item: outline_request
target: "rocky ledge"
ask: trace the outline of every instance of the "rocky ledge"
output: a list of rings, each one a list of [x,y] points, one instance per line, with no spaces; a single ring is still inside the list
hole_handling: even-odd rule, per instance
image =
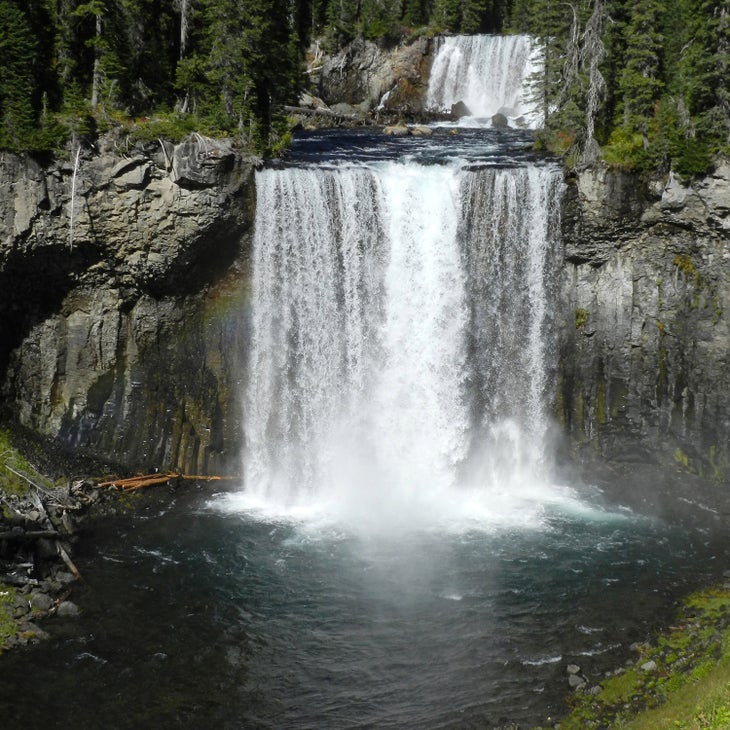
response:
[[[30,483],[29,490],[20,495],[0,490],[0,622],[0,651],[37,642],[48,637],[48,633],[37,624],[52,616],[76,617],[80,608],[70,599],[75,585],[82,577],[72,559],[73,547],[77,540],[80,528],[90,509],[103,501],[102,493],[89,482],[79,480],[70,483],[64,488],[49,489]]]
[[[730,315],[730,161],[720,158],[712,174],[688,183],[671,174],[648,181],[598,164],[568,180],[563,219],[562,322],[558,416],[575,442],[589,446],[603,457],[624,462],[657,462],[723,482],[730,478]]]
[[[242,154],[230,140],[212,140],[194,134],[175,146],[164,140],[127,149],[111,136],[67,159],[51,161],[0,153],[0,384],[5,416],[72,449],[146,469],[159,465],[199,473],[225,470],[238,454],[238,399],[232,394],[241,376],[243,319],[247,242],[254,211],[253,169],[257,161]]]

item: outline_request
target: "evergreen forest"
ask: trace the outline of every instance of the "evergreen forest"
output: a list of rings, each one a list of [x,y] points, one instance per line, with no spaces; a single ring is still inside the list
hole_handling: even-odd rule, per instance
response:
[[[602,155],[610,164],[644,170],[668,168],[690,175],[706,171],[716,153],[728,152],[730,139],[730,0],[0,0],[0,148],[17,151],[55,151],[83,142],[116,125],[131,125],[154,138],[160,134],[181,135],[194,129],[208,134],[237,135],[255,150],[270,154],[286,137],[285,104],[294,103],[307,82],[303,69],[304,52],[313,38],[324,39],[332,52],[359,35],[388,46],[428,33],[528,33],[538,38],[545,55],[544,71],[534,80],[532,91],[543,107],[546,122],[539,141],[576,162],[590,162]]]

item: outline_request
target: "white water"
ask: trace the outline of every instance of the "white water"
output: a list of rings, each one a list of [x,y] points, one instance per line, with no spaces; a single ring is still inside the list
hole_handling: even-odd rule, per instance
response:
[[[529,87],[530,80],[538,71],[541,64],[539,48],[529,35],[478,35],[473,36],[451,36],[439,38],[429,80],[426,107],[436,111],[449,111],[452,105],[460,101],[465,103],[473,118],[489,119],[498,112],[505,114],[513,124],[535,129],[540,123],[539,105],[533,100]]]
[[[570,492],[550,485],[545,457],[549,426],[545,403],[554,343],[547,316],[554,298],[560,181],[557,169],[535,167],[470,171],[457,165],[425,165],[388,161],[375,164],[311,169],[267,169],[257,173],[257,213],[253,257],[253,302],[251,356],[245,402],[245,493],[234,498],[235,504],[296,516],[318,514],[372,526],[464,523],[537,525],[555,502],[580,508]]]

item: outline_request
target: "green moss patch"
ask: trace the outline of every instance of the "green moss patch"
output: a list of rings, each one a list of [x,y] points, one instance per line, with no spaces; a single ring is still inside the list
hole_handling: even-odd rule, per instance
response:
[[[14,618],[16,593],[14,588],[0,584],[0,654],[1,654],[8,639],[18,633],[18,625]]]
[[[560,723],[561,730],[582,730],[586,728],[622,728],[634,730],[646,730],[660,728],[677,728],[681,730],[717,730],[730,727],[730,586],[713,588],[693,594],[686,599],[677,615],[675,624],[651,644],[640,646],[638,658],[630,667],[621,669],[600,683],[600,691],[578,691],[569,698],[570,713]]]

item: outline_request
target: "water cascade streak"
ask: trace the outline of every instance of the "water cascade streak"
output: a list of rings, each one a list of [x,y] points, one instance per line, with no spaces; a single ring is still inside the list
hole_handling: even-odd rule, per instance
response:
[[[452,105],[460,101],[465,103],[473,117],[490,118],[499,111],[509,118],[520,119],[523,126],[536,127],[539,122],[537,106],[530,99],[529,83],[531,78],[539,69],[540,55],[532,37],[525,35],[500,36],[496,35],[478,35],[474,36],[452,36],[439,38],[430,75],[426,107],[435,110],[450,110]]]
[[[481,481],[504,486],[537,479],[546,470],[545,457],[548,452],[549,422],[545,405],[548,401],[557,354],[550,312],[557,297],[557,271],[560,265],[559,208],[561,185],[559,177],[534,167],[518,170],[490,170],[468,176],[463,186],[464,208],[471,212],[463,224],[462,235],[467,244],[465,252],[471,318],[470,333],[470,375],[474,417],[472,443],[477,450],[472,465]]]
[[[481,169],[388,162],[369,167],[267,169],[257,173],[257,213],[253,260],[253,341],[245,402],[247,447],[244,460],[247,492],[267,502],[289,507],[320,502],[361,515],[427,511],[452,499],[467,478],[484,493],[489,491],[495,449],[503,448],[495,434],[509,431],[507,448],[513,460],[519,433],[531,447],[520,458],[537,465],[547,427],[544,410],[551,344],[547,315],[553,291],[559,176],[552,168]]]

